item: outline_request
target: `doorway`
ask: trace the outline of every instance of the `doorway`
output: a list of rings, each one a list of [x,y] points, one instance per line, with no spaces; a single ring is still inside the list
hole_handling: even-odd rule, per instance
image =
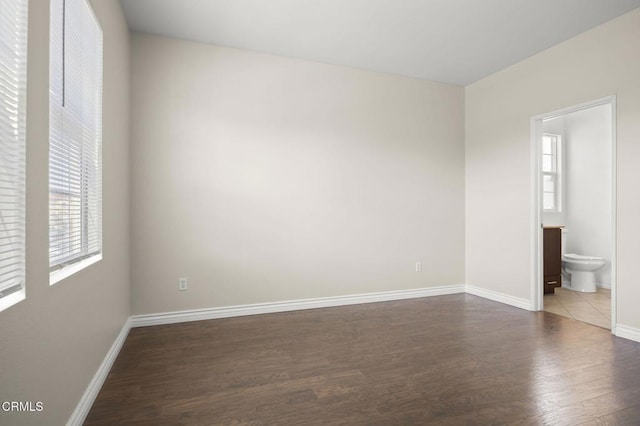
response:
[[[611,329],[615,333],[616,315],[616,135],[615,127],[616,107],[615,95],[537,116],[531,119],[532,188],[531,193],[532,216],[531,239],[532,264],[531,297],[533,310],[545,310]],[[549,251],[545,260],[545,233],[548,251],[551,234],[556,241],[562,240],[562,275],[549,276]],[[601,259],[603,265],[592,276],[590,283],[598,283],[586,288],[581,284],[583,272],[576,272],[586,258]],[[572,263],[576,253],[576,264]]]

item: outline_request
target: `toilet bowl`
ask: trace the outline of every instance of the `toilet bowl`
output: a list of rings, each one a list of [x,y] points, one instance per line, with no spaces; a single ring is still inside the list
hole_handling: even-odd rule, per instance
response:
[[[562,261],[563,268],[569,276],[569,285],[571,290],[583,292],[596,292],[596,283],[595,272],[603,267],[607,263],[603,258],[573,254],[563,254]]]

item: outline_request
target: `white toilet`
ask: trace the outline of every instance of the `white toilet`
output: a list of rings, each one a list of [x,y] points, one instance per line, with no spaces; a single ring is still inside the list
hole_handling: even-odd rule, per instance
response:
[[[579,255],[575,254],[562,254],[562,263],[563,269],[569,276],[569,289],[582,292],[596,292],[596,281],[595,272],[603,267],[607,263],[603,258]]]

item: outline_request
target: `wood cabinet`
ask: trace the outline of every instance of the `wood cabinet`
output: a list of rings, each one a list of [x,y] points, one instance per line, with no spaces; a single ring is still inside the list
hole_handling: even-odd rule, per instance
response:
[[[545,294],[549,293],[553,293],[555,288],[561,286],[562,280],[561,272],[562,262],[562,245],[561,228],[557,227],[545,227],[543,231],[543,248],[544,292]]]

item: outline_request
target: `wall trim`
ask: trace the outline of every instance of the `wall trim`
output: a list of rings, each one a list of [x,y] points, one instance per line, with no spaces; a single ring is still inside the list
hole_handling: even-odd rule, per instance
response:
[[[618,324],[615,328],[614,334],[618,337],[623,338],[637,342],[640,342],[640,329],[628,326]]]
[[[531,311],[534,310],[531,301],[526,299],[519,298],[502,293],[493,291],[470,285],[466,285],[465,288],[466,293],[467,293],[481,297],[498,302],[513,306],[522,309]]]
[[[109,373],[126,339],[131,328],[131,318],[128,318],[92,379],[89,384],[68,421],[66,426],[81,426],[84,422],[97,396]]]
[[[329,297],[296,300],[233,306],[150,314],[137,315],[131,316],[131,327],[137,327],[150,326],[195,321],[251,315],[341,306],[397,300],[463,293],[465,292],[465,285],[453,285],[414,289]]]

